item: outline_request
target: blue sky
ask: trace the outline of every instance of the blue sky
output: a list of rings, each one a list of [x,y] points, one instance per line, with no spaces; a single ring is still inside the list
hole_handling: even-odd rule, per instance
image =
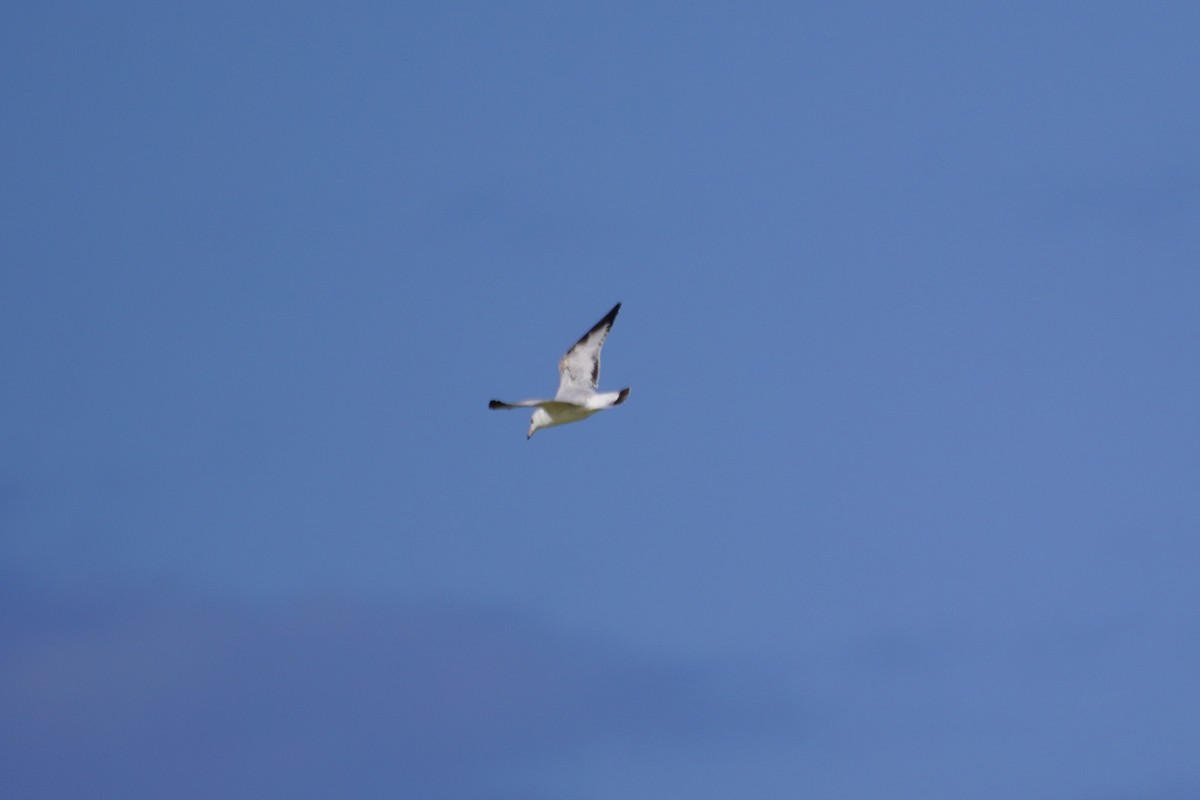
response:
[[[658,798],[931,797],[1176,800],[1200,795],[1200,150],[1200,13],[1192,3],[448,4],[30,4],[1,11],[0,246],[0,777],[19,797],[207,797]],[[634,390],[621,408],[525,441],[526,415],[487,410],[487,400],[550,393],[560,353],[619,300],[623,308],[606,346],[602,388]]]

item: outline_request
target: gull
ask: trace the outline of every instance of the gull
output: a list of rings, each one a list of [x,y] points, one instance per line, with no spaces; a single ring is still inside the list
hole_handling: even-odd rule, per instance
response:
[[[527,436],[528,441],[538,429],[580,421],[600,411],[623,403],[631,390],[627,387],[613,392],[596,392],[600,371],[600,355],[602,346],[621,307],[619,302],[568,350],[559,362],[560,382],[555,398],[547,400],[529,400],[512,403],[492,400],[488,404],[490,409],[535,408]]]

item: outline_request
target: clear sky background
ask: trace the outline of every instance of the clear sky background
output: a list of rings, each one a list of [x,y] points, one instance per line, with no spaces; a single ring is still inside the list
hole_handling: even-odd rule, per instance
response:
[[[445,800],[910,798],[1176,800],[1200,796],[1200,5],[1181,3],[46,3],[9,3],[0,17],[0,781],[12,798],[437,798]],[[527,413],[488,411],[486,402],[552,393],[560,354],[618,300],[624,305],[606,346],[601,388],[633,387],[629,402],[590,421],[525,437]]]

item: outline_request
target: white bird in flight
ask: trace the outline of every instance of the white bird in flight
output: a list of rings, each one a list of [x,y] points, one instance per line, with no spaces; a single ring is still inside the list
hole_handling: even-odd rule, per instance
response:
[[[601,393],[596,391],[600,372],[600,355],[603,344],[621,307],[619,302],[568,350],[559,363],[560,381],[557,393],[552,400],[529,400],[511,403],[491,399],[488,407],[492,409],[504,409],[534,407],[527,439],[540,429],[580,421],[598,412],[624,402],[630,391],[628,387],[618,391]]]

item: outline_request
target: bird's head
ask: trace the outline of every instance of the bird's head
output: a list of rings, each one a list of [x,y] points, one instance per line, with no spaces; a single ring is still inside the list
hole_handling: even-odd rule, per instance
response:
[[[541,428],[548,427],[551,421],[550,415],[543,408],[537,408],[532,415],[529,429],[527,435],[527,440],[532,438],[535,432]]]

